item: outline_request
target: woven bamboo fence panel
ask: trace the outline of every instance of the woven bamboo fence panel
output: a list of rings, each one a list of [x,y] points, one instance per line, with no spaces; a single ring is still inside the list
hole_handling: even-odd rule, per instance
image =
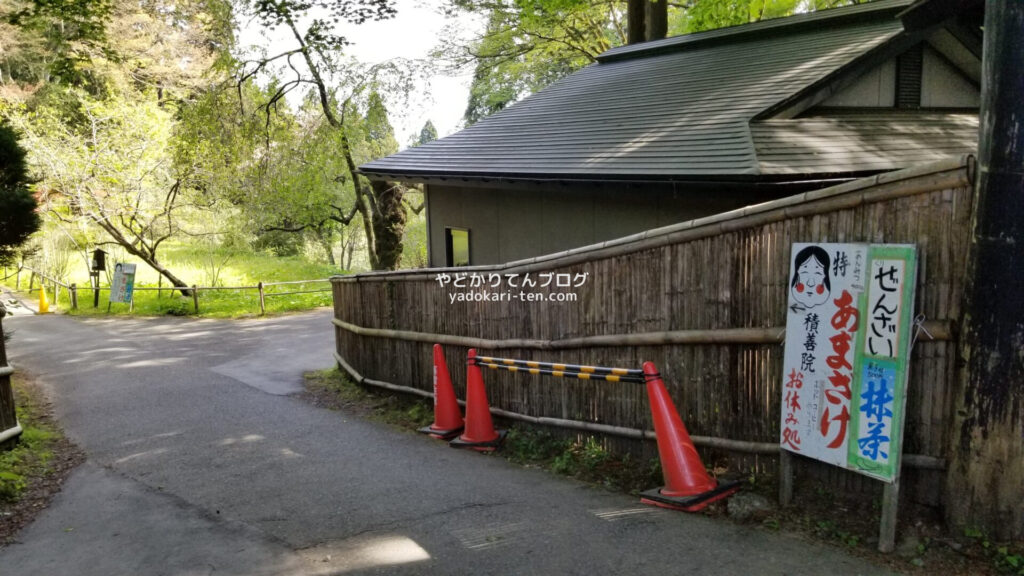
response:
[[[915,311],[932,321],[956,321],[959,317],[972,211],[973,159],[967,157],[882,176],[657,231],[629,241],[499,266],[367,274],[333,278],[335,317],[347,326],[418,333],[426,341],[358,333],[348,327],[336,326],[337,354],[364,377],[431,391],[432,375],[431,334],[495,340],[523,339],[555,342],[538,347],[515,342],[485,354],[544,361],[636,368],[646,360],[656,363],[691,434],[754,442],[778,443],[783,344],[778,337],[784,328],[792,242],[914,243],[919,247],[920,270]],[[644,387],[633,384],[554,379],[497,371],[484,371],[491,406],[533,416],[544,416],[649,430],[652,426]],[[912,353],[904,452],[943,458],[949,445],[956,345],[951,337],[935,340],[922,336]],[[436,274],[528,274],[536,280],[543,274],[587,275],[579,288],[533,287],[534,292],[570,291],[577,295],[576,302],[450,302],[451,293],[474,291],[440,284]],[[721,452],[710,455],[736,467],[769,471],[776,465],[774,456]],[[560,340],[592,336],[646,334],[652,341],[623,346],[600,342],[558,349]],[[444,346],[458,397],[464,398],[466,345]],[[810,465],[813,472],[847,488],[862,484],[852,475],[830,467]],[[697,343],[658,344],[668,333]],[[769,337],[737,336],[736,329],[758,329]],[[612,439],[612,445],[639,445],[639,440]]]

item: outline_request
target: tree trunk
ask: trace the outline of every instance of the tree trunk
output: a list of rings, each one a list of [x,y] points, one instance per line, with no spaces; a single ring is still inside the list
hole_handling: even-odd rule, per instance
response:
[[[372,181],[371,186],[376,199],[377,213],[373,222],[374,234],[376,241],[376,270],[393,270],[397,268],[402,252],[402,242],[407,215],[402,200],[405,189],[400,184],[381,181]]]
[[[1024,176],[1024,2],[989,0],[985,17],[978,176],[971,251],[964,300],[960,352],[963,362],[960,377],[961,395],[954,423],[954,438],[947,481],[946,512],[951,526],[980,528],[998,540],[1024,538],[1024,490],[1020,487],[1024,471],[1024,319]]]
[[[343,244],[342,252],[343,260],[343,267],[345,271],[350,271],[352,267],[352,262],[355,249],[355,237],[350,234]]]
[[[333,248],[329,236],[324,233],[321,227],[314,228],[314,233],[317,239],[326,253],[328,262],[331,266],[336,266],[336,260],[334,256]]]
[[[667,33],[667,0],[647,0],[646,4],[645,23],[645,39],[648,41],[664,39]]]
[[[133,243],[126,238],[122,231],[108,221],[92,216],[93,221],[110,235],[112,239],[129,253],[139,258],[144,262],[170,281],[174,287],[183,287],[188,286],[185,282],[177,277],[161,264],[156,257],[156,247],[160,243],[155,243],[151,246],[146,244],[140,237],[137,243]],[[181,294],[186,297],[191,296],[191,290],[181,289]]]
[[[627,44],[633,44],[645,41],[645,20],[647,0],[628,0],[627,9]]]
[[[144,256],[140,256],[146,264],[158,271],[162,276],[166,278],[176,287],[185,287],[189,285],[179,278],[162,265],[154,258],[148,258]],[[187,297],[191,296],[191,289],[179,289],[181,295]]]

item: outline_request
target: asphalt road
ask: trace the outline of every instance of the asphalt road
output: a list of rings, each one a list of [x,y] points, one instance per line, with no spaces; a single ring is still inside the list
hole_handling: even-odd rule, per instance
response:
[[[9,349],[13,362],[45,383],[68,435],[86,451],[89,460],[73,473],[51,507],[19,535],[19,542],[0,550],[0,572],[12,575],[151,575],[186,576],[205,574],[532,574],[879,574],[887,571],[834,548],[709,518],[641,506],[636,499],[509,464],[500,458],[450,449],[441,442],[310,405],[290,394],[301,389],[302,371],[330,367],[333,336],[327,310],[275,319],[234,321],[175,319],[75,319],[63,316],[17,316],[4,322],[16,331]]]

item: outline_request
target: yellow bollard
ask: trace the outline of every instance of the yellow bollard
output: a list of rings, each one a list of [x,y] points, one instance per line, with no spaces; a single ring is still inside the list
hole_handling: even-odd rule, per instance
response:
[[[39,299],[38,314],[45,314],[49,313],[49,307],[44,287],[40,285],[39,292]]]

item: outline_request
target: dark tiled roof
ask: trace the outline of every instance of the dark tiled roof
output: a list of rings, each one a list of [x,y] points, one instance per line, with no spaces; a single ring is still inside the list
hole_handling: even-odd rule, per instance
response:
[[[857,114],[783,120],[767,120],[750,124],[762,174],[818,174],[890,170],[938,160],[945,157],[976,152],[978,137],[978,118],[977,114],[933,113]]]
[[[584,68],[514,105],[454,135],[362,165],[361,172],[394,178],[442,176],[606,179],[717,178],[753,178],[763,174],[749,124],[760,113],[789,98],[899,35],[903,29],[896,15],[910,0],[884,0],[880,2],[763,22],[616,49],[603,56],[603,62]]]

